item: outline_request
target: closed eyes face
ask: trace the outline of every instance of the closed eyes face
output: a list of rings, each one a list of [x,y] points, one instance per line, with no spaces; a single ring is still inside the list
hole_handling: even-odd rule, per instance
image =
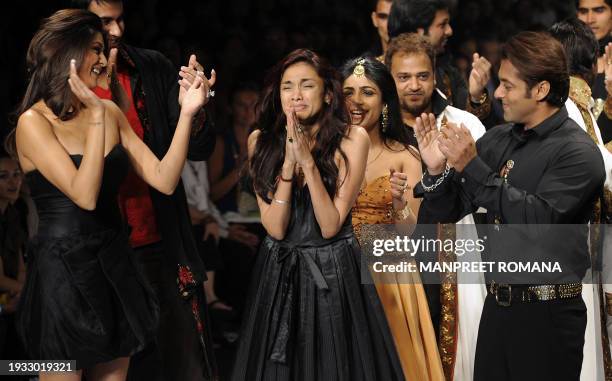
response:
[[[364,75],[360,76],[351,75],[343,82],[343,92],[346,104],[350,114],[352,124],[364,127],[368,132],[373,129],[379,127],[380,123],[380,118],[383,106],[382,94],[378,86]]]
[[[298,62],[288,67],[282,75],[280,87],[280,94],[281,102],[284,113],[288,116],[295,111],[299,120],[308,120],[317,115],[322,108],[325,100],[324,87],[324,83],[322,79],[311,64],[303,62]]]

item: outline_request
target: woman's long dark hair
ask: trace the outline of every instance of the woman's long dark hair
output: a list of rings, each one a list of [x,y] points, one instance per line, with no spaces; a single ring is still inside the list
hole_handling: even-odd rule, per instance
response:
[[[340,148],[341,141],[347,135],[348,123],[348,117],[343,99],[339,74],[327,61],[308,49],[299,49],[292,52],[272,68],[266,77],[264,90],[257,106],[257,120],[256,127],[260,132],[254,152],[249,164],[249,173],[252,179],[255,192],[267,202],[271,202],[269,194],[275,191],[276,183],[275,179],[280,172],[284,159],[286,136],[286,117],[282,108],[280,96],[280,84],[282,76],[289,67],[297,63],[303,62],[312,66],[324,83],[324,90],[323,94],[329,96],[329,104],[324,102],[322,108],[316,118],[320,126],[312,154],[326,189],[330,197],[334,197],[338,188],[338,179],[339,171],[335,161],[335,153],[339,151],[348,169],[348,161],[346,156]]]
[[[404,125],[402,120],[398,96],[394,80],[385,65],[381,63],[373,57],[362,57],[349,60],[345,62],[340,70],[343,82],[352,74],[359,61],[363,59],[362,64],[365,70],[365,76],[377,85],[381,91],[383,104],[387,104],[388,110],[388,121],[387,126],[383,129],[383,125],[382,114],[379,118],[380,128],[378,129],[383,142],[388,148],[391,148],[391,141],[396,141],[402,144],[407,148],[409,147],[409,139],[408,130]]]
[[[96,34],[100,33],[105,36],[100,18],[93,13],[86,10],[74,9],[65,9],[56,12],[48,18],[43,20],[39,29],[31,40],[27,53],[26,63],[29,79],[26,91],[22,101],[15,112],[17,118],[41,99],[61,121],[70,120],[77,115],[81,107],[81,103],[72,92],[68,84],[70,59],[75,59],[78,71],[85,55]],[[14,156],[15,152],[14,129],[7,138],[7,150]]]

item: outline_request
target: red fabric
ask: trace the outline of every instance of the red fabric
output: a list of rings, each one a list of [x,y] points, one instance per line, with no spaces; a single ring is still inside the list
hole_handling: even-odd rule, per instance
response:
[[[137,175],[133,169],[130,170],[127,177],[121,186],[119,193],[119,201],[121,209],[131,228],[130,243],[132,247],[138,247],[154,243],[160,241],[161,237],[159,233],[148,185]],[[143,140],[144,130],[139,118],[134,104],[129,75],[120,71],[117,75],[120,83],[128,96],[130,107],[126,115],[127,119],[135,133]],[[111,91],[97,87],[93,90],[101,99],[111,99]]]

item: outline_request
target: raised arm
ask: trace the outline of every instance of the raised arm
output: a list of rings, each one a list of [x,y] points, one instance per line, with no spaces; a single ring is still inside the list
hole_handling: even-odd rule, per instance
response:
[[[104,162],[105,128],[107,121],[104,104],[78,77],[74,60],[71,60],[69,84],[72,91],[86,107],[86,111],[89,115],[86,139],[82,162],[77,169],[65,149],[58,140],[49,121],[38,111],[31,109],[22,114],[19,119],[16,130],[16,144],[20,162],[25,171],[36,169],[49,181],[81,208],[88,210],[95,209],[101,183]]]
[[[194,117],[192,131],[187,155],[189,160],[196,161],[208,160],[215,146],[215,140],[214,124],[212,118],[207,117],[205,108],[202,108],[198,114]],[[179,73],[180,79],[177,87],[175,82],[176,76],[172,65],[168,71],[170,75],[169,82],[171,85],[171,89],[168,99],[168,103],[170,119],[170,123],[176,122],[179,111],[177,104],[175,95],[175,91],[178,91],[178,106],[182,105],[183,98],[197,75],[204,72],[204,67],[197,60],[196,55],[192,54],[189,59],[188,66],[182,66]],[[206,91],[212,87],[216,80],[216,72],[212,68],[210,82],[204,85],[210,85]],[[214,91],[209,94],[213,96]],[[166,63],[170,62],[166,59]]]
[[[339,167],[339,173],[338,180],[339,188],[332,200],[324,186],[320,173],[313,160],[301,164],[312,200],[315,216],[324,238],[332,238],[338,233],[351,209],[354,205],[365,174],[365,170],[370,142],[367,132],[362,127],[351,126],[347,137],[343,140],[341,147],[347,158],[347,163],[343,160],[337,160]],[[297,154],[295,158],[299,161]]]
[[[295,169],[295,160],[287,141],[285,144],[285,160],[283,164],[278,184],[275,193],[268,195],[273,201],[269,204],[265,201],[257,194],[257,200],[260,211],[261,219],[262,224],[270,236],[281,241],[284,237],[289,223],[291,207],[292,180]],[[248,149],[249,161],[252,158],[260,132],[260,130],[255,130],[249,135],[248,142]]]
[[[194,116],[206,102],[206,93],[208,86],[203,85],[207,80],[201,75],[196,78],[184,98],[176,129],[170,146],[164,157],[160,160],[156,157],[141,139],[135,134],[125,116],[117,107],[112,108],[112,113],[119,125],[121,141],[129,154],[132,165],[139,176],[150,185],[162,193],[169,195],[173,193],[178,183],[187,154],[192,120]]]

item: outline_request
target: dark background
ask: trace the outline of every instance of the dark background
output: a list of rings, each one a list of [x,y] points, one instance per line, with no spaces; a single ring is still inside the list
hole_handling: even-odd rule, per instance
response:
[[[163,52],[177,67],[187,62],[190,53],[195,53],[204,65],[207,73],[214,67],[218,74],[217,96],[210,107],[219,128],[223,129],[227,116],[227,96],[229,89],[237,83],[246,81],[261,82],[266,69],[294,48],[303,47],[311,48],[331,60],[333,64],[340,65],[344,60],[366,52],[378,50],[378,35],[371,23],[370,14],[376,2],[372,0],[217,0],[196,1],[174,0],[125,0],[126,41],[135,46],[151,48]],[[495,63],[500,42],[520,30],[545,28],[566,17],[574,14],[574,0],[455,0],[451,22],[454,34],[448,45],[458,65],[468,71],[472,53],[477,50]],[[0,3],[0,66],[0,137],[13,127],[10,115],[22,97],[27,79],[24,62],[28,44],[41,19],[68,5],[69,1],[52,0],[48,1],[6,1]]]

